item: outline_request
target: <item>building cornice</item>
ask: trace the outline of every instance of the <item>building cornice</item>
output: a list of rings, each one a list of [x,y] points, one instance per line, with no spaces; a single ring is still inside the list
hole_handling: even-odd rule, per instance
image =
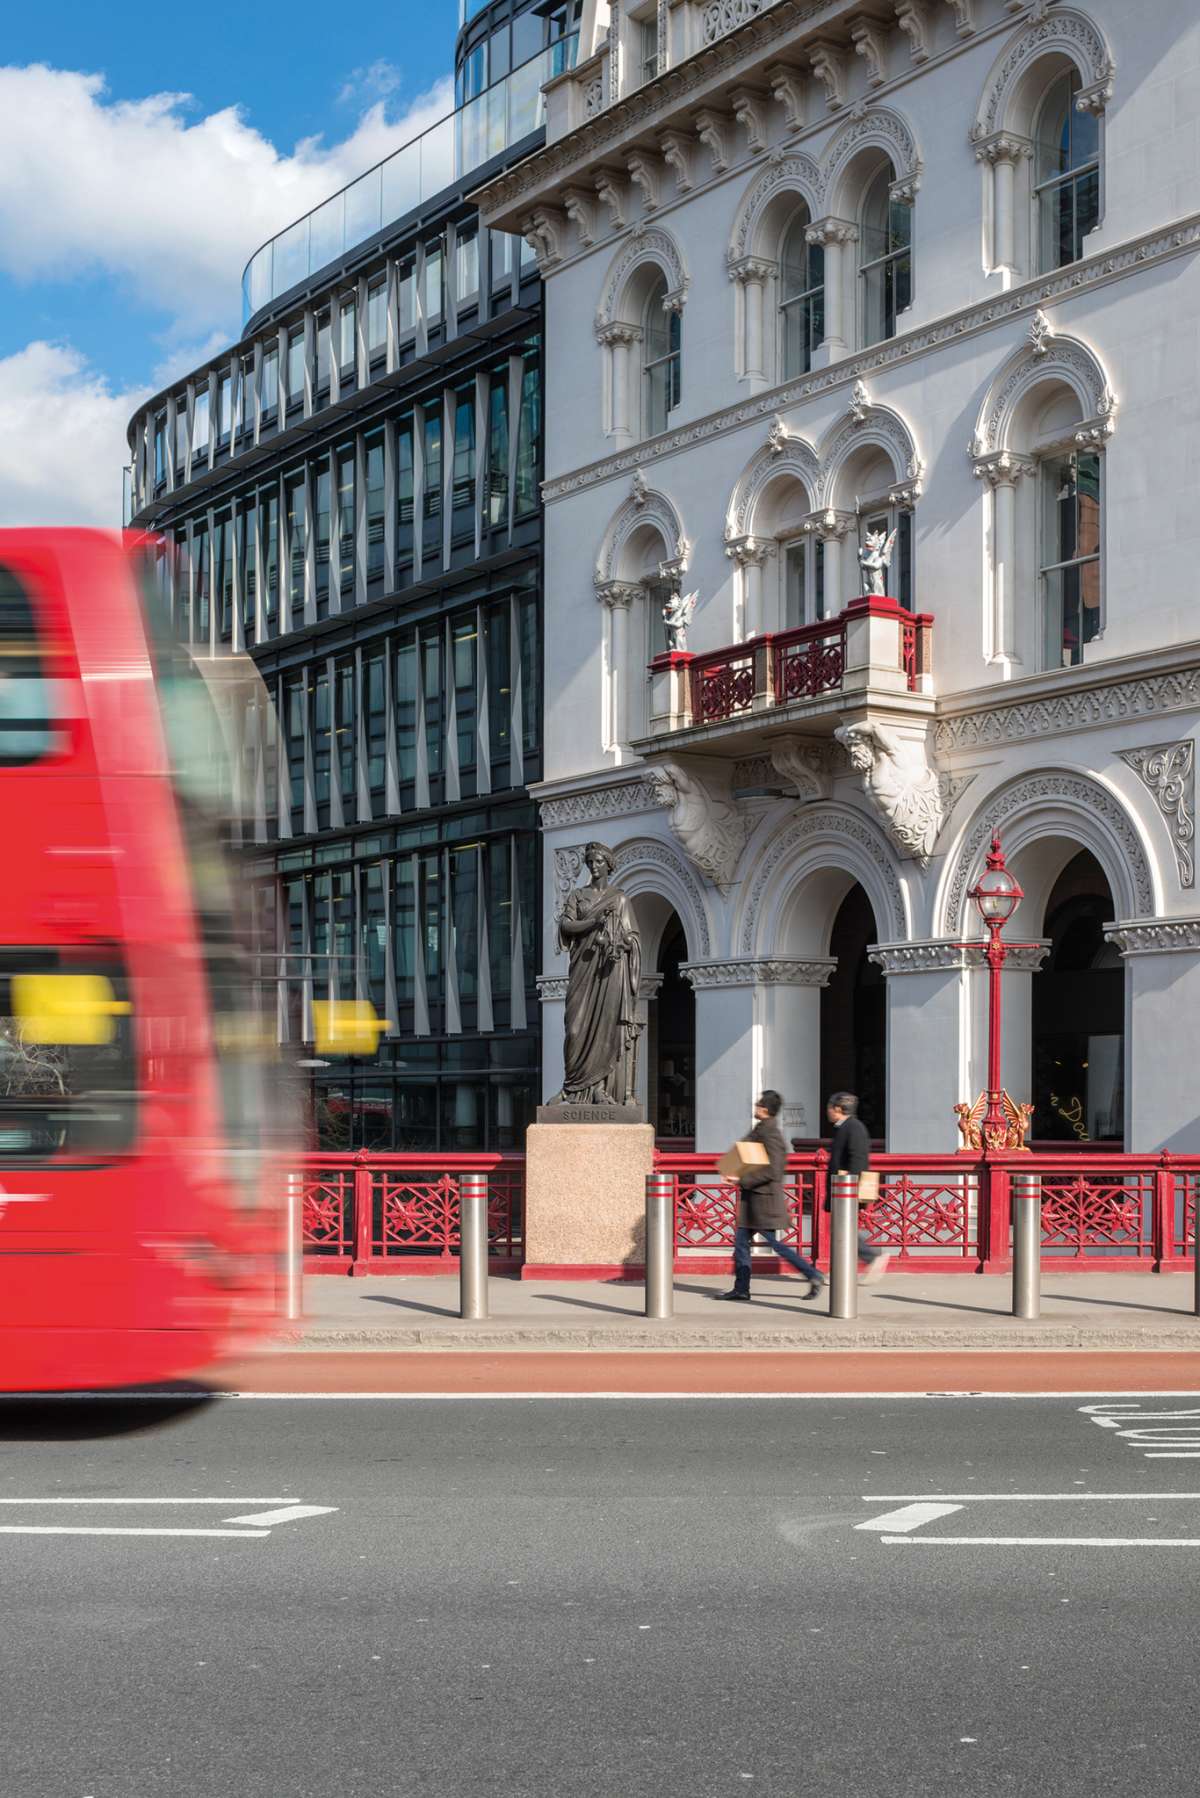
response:
[[[598,784],[580,782],[556,783],[559,789],[557,794],[544,783],[530,790],[538,802],[542,828],[548,830],[568,825],[576,826],[637,813],[661,810],[664,805],[655,783],[639,771],[627,780],[616,782],[609,778]]]
[[[633,472],[697,444],[766,419],[820,395],[851,386],[857,381],[933,352],[944,345],[987,332],[1006,323],[1200,247],[1200,212],[1172,225],[1145,234],[1049,275],[1041,276],[844,359],[831,366],[709,414],[622,451],[542,482],[543,501],[546,506],[580,491]]]
[[[954,939],[933,939],[922,942],[877,944],[869,947],[867,956],[889,976],[895,975],[976,970],[986,966],[985,943],[965,943]],[[1034,972],[1040,967],[1051,945],[1048,940],[1035,943],[1015,945],[1007,948],[1005,970],[1012,972]]]
[[[975,689],[938,702],[934,730],[934,750],[941,757],[1011,746],[1014,742],[1131,722],[1172,712],[1200,709],[1200,642],[1193,641],[1103,663],[1083,664],[1079,668],[1023,677],[999,687]]]

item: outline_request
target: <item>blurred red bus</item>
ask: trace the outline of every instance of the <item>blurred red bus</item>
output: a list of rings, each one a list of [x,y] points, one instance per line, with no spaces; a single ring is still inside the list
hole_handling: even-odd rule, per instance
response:
[[[7,846],[0,895],[0,1391],[100,1389],[170,1379],[210,1364],[232,1340],[265,1327],[275,1306],[282,1232],[269,1139],[271,1067],[238,928],[239,911],[221,838],[222,750],[204,679],[160,612],[147,541],[81,531],[0,533],[0,817]]]

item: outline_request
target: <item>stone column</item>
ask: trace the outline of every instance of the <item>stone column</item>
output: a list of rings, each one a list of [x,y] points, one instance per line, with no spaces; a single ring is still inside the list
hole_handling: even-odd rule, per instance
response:
[[[597,595],[609,614],[609,686],[607,714],[611,740],[609,747],[619,751],[627,743],[629,735],[629,685],[630,681],[628,631],[630,610],[634,599],[642,590],[634,584],[611,581],[597,584]]]
[[[567,975],[538,975],[536,983],[542,1010],[542,1102],[547,1102],[562,1091],[564,1072],[565,1003]]]
[[[945,1153],[960,1146],[954,1104],[972,1103],[986,1086],[988,985],[982,945],[937,938],[920,942],[880,944],[869,951],[887,977],[887,1146],[890,1153]],[[1003,982],[1002,1080],[1016,1103],[1031,1099],[1031,980],[1049,945],[1039,944],[1010,951]]]
[[[696,992],[696,1150],[701,1153],[722,1151],[751,1127],[753,1101],[764,1086],[773,1086],[783,1094],[788,1135],[820,1134],[820,990],[836,965],[832,961],[747,958],[684,964],[680,970]]]
[[[610,436],[620,445],[632,442],[635,432],[630,407],[631,381],[628,367],[632,348],[641,341],[643,333],[638,326],[617,322],[597,328],[598,341],[608,350],[610,390]]]
[[[1122,951],[1125,970],[1125,1148],[1132,1153],[1149,1153],[1165,1149],[1179,1154],[1200,1154],[1200,1101],[1197,1097],[1195,1054],[1190,1052],[1200,1011],[1200,917],[1122,920],[1105,933]]]
[[[846,266],[850,258],[850,247],[858,240],[858,228],[852,222],[829,216],[816,221],[805,230],[808,244],[822,246],[824,254],[825,335],[813,356],[813,367],[823,367],[846,356],[848,344],[844,293]]]
[[[651,1002],[657,999],[664,977],[660,974],[643,974],[639,983],[637,1015],[642,1025],[642,1034],[638,1049],[636,1084],[637,1101],[642,1107],[648,1122],[653,1125],[655,1121],[650,1106],[650,1044],[649,1021]]]
[[[775,269],[773,262],[754,256],[744,256],[730,263],[730,273],[741,289],[744,326],[744,377],[753,384],[764,384],[768,378],[767,371],[768,358],[764,324],[766,286]]]
[[[823,545],[823,587],[821,601],[821,616],[825,618],[838,617],[847,603],[843,587],[842,546],[844,540],[855,524],[855,514],[832,508],[811,515],[805,522],[803,527],[814,543],[819,542]],[[814,572],[814,593],[816,593]]]
[[[975,159],[990,166],[992,187],[992,272],[1001,274],[1003,286],[1008,287],[1017,277],[1017,260],[1015,238],[1015,172],[1020,160],[1032,157],[1033,146],[1029,139],[1014,133],[998,132],[976,144]]]
[[[989,661],[1004,665],[1018,665],[1021,661],[1016,648],[1016,597],[1017,575],[1016,486],[1022,475],[1032,473],[1037,465],[1030,459],[1006,450],[978,458],[973,465],[976,478],[986,480],[992,491],[992,595]]]
[[[741,638],[746,641],[763,634],[764,629],[772,628],[773,622],[766,621],[763,588],[763,569],[767,558],[775,552],[776,546],[773,540],[746,536],[726,542],[726,553],[736,564],[740,572],[742,604],[741,609]]]

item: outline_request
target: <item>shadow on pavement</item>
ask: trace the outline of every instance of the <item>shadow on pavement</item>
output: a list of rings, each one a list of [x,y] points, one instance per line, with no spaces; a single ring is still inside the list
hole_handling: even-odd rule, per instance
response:
[[[640,1310],[636,1308],[627,1308],[560,1294],[542,1294],[529,1295],[542,1302],[567,1305],[606,1312],[630,1318],[640,1317]]]
[[[1051,1298],[1059,1302],[1077,1303],[1109,1308],[1122,1308],[1148,1312],[1155,1312],[1173,1316],[1193,1316],[1191,1307],[1169,1306],[1069,1293],[1051,1293],[1042,1288],[1042,1299]]]
[[[437,1306],[410,1299],[391,1296],[386,1294],[369,1293],[362,1295],[365,1302],[373,1302],[425,1313],[439,1317],[454,1318],[458,1317],[459,1313],[456,1307]]]
[[[884,1292],[876,1292],[872,1296],[887,1302],[961,1311],[967,1311],[990,1317],[999,1317],[1008,1316],[1009,1312],[1003,1307],[983,1307],[955,1301],[943,1301],[898,1293]]]
[[[752,1291],[751,1303],[760,1308],[775,1309],[793,1317],[802,1316],[821,1315],[823,1311],[820,1299],[810,1302],[801,1301],[797,1304],[784,1304],[760,1297],[757,1292]],[[678,1280],[675,1283],[676,1290],[689,1292],[717,1300],[725,1288],[715,1289],[711,1286],[690,1285]],[[801,1280],[792,1281],[783,1280],[784,1285],[794,1284],[797,1288],[806,1284]],[[762,1279],[772,1279],[771,1275],[763,1275]],[[798,1292],[796,1300],[801,1300]]]
[[[194,1382],[181,1381],[164,1388],[153,1386],[133,1388],[111,1396],[62,1393],[0,1395],[0,1442],[65,1442],[149,1432],[179,1422],[206,1410],[218,1396],[211,1388]]]

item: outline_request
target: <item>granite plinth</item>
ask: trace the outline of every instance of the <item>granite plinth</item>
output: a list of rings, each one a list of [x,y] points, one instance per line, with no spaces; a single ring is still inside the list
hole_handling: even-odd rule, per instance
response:
[[[605,1105],[562,1102],[553,1102],[537,1108],[536,1119],[537,1124],[604,1125],[644,1125],[646,1121],[644,1110],[639,1104],[617,1105]]]
[[[539,1121],[528,1128],[526,1142],[525,1255],[527,1268],[607,1267],[644,1264],[646,1176],[653,1170],[654,1131],[641,1120],[618,1123],[577,1123],[571,1128]]]

